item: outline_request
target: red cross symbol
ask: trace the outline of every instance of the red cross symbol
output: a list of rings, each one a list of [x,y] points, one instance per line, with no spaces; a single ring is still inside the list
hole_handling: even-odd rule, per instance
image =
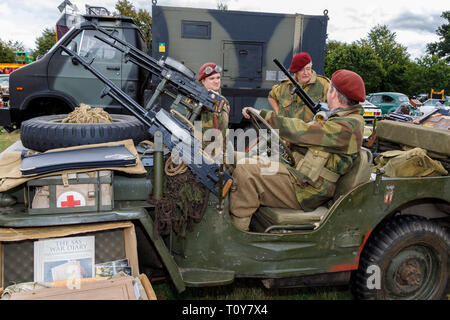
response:
[[[67,197],[67,201],[62,201],[61,203],[61,207],[73,207],[79,205],[81,205],[81,201],[79,200],[74,201],[74,196],[72,195],[68,195]]]

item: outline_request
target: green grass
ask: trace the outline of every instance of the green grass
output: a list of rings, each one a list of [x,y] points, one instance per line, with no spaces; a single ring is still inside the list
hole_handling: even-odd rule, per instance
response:
[[[151,283],[154,289],[158,300],[349,300],[353,299],[348,286],[296,288],[282,289],[266,289],[260,281],[256,279],[236,279],[233,284],[215,287],[193,288],[188,288],[180,295],[169,280]]]
[[[4,151],[4,150],[12,144],[20,139],[20,131],[18,130],[16,130],[10,133],[7,133],[1,126],[0,128],[0,152]]]

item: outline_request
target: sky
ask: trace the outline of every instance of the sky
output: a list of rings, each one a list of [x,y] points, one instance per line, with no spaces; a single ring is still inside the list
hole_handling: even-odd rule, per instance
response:
[[[292,14],[323,15],[324,10],[328,10],[328,39],[349,43],[365,38],[370,30],[377,25],[387,25],[389,30],[396,33],[396,41],[406,47],[412,59],[421,58],[426,52],[426,44],[439,41],[439,37],[436,33],[436,29],[447,21],[440,17],[443,11],[450,10],[450,2],[446,0],[411,0],[407,1],[387,0],[366,1],[360,0],[226,0],[219,1],[227,5],[229,10]],[[61,14],[57,8],[63,0],[0,0],[0,11],[3,15],[0,19],[0,39],[4,41],[18,41],[24,44],[27,49],[36,49],[35,41],[42,33],[45,28],[54,28],[56,22]],[[219,0],[162,0],[158,0],[158,5],[216,9]],[[102,6],[113,12],[117,0],[70,0],[84,15],[86,3],[92,6]],[[151,13],[152,0],[131,0],[136,9],[145,9]]]

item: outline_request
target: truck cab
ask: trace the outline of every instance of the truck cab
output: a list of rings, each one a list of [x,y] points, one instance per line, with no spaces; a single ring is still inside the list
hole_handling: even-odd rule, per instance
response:
[[[95,15],[82,15],[82,21],[74,26],[40,59],[23,67],[10,76],[10,100],[9,107],[0,109],[0,125],[9,130],[19,128],[22,121],[38,116],[44,115],[69,113],[76,107],[83,103],[96,107],[101,107],[112,114],[127,112],[109,97],[101,98],[101,93],[104,87],[95,77],[88,73],[83,73],[81,69],[72,63],[71,58],[58,48],[62,45],[67,46],[92,62],[94,66],[121,88],[134,100],[141,103],[144,96],[143,92],[147,77],[147,73],[131,63],[125,63],[122,53],[115,50],[94,36],[101,36],[96,30],[92,28],[90,22],[94,22],[141,50],[146,51],[145,42],[138,28],[130,17],[99,16]]]

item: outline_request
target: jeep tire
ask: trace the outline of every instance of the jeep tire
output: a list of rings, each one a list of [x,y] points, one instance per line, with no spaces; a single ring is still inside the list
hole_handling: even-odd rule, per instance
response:
[[[23,122],[21,126],[21,140],[24,147],[37,151],[42,152],[52,149],[88,144],[93,144],[131,139],[136,143],[149,139],[149,135],[147,131],[146,126],[133,116],[125,115],[111,114],[113,121],[112,123],[63,123],[61,122],[68,114],[60,114],[58,115],[50,115],[33,118]]]
[[[357,299],[374,299],[379,300],[402,299],[410,299],[419,300],[444,298],[449,279],[449,272],[450,236],[445,228],[434,222],[418,216],[399,216],[380,225],[374,232],[361,255],[359,267],[352,275],[352,292]],[[378,287],[374,286],[375,274],[378,267],[379,281]]]

